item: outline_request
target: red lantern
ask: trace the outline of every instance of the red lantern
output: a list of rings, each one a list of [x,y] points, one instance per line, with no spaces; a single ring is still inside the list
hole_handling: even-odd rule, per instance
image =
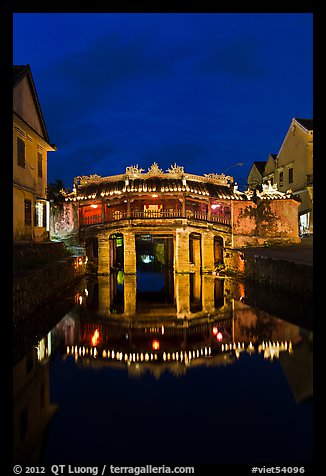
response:
[[[212,331],[212,332],[215,337],[218,333],[218,327],[217,326],[213,326]]]

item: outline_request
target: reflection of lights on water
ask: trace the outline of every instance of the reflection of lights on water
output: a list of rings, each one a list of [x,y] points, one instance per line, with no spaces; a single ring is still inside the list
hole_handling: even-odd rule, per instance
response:
[[[37,347],[36,345],[37,354],[37,358],[38,362],[40,362],[51,355],[52,348],[51,345],[51,332],[49,332],[46,337],[44,337],[39,341]]]
[[[155,350],[159,350],[160,348],[160,342],[157,340],[155,338],[152,342],[152,349]]]
[[[213,326],[212,331],[213,335],[216,336],[217,340],[220,341],[223,339],[223,336],[221,332],[219,331],[217,326]]]
[[[147,264],[153,262],[155,258],[153,255],[141,255],[141,257],[140,257],[143,263]]]
[[[99,331],[100,330],[96,329],[92,337],[91,338],[91,342],[93,346],[97,345],[99,338]]]
[[[79,296],[78,299],[80,306],[82,304],[83,300],[82,296]]]
[[[117,284],[119,285],[123,285],[124,281],[124,272],[122,271],[118,271],[117,276]]]

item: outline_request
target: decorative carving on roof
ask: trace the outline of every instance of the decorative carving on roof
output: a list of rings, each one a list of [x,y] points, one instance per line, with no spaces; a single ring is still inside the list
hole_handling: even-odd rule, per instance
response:
[[[156,175],[160,175],[164,174],[164,171],[160,168],[156,162],[154,162],[148,170],[148,174],[153,176]]]
[[[207,180],[217,184],[224,185],[228,185],[232,181],[232,177],[224,174],[223,173],[221,174],[212,173],[208,174],[204,174],[204,175]]]
[[[181,176],[184,172],[184,167],[182,166],[178,166],[175,162],[174,165],[171,165],[170,168],[167,169],[167,172],[172,175],[176,175]]]
[[[251,190],[247,190],[245,193],[248,198],[249,199],[250,199],[254,196],[256,196],[262,199],[281,199],[290,198],[292,194],[292,190],[288,190],[286,193],[279,190],[278,191],[277,183],[276,183],[272,185],[270,180],[269,179],[267,184],[262,184],[262,192],[257,189],[255,191]]]
[[[139,168],[138,164],[134,165],[136,166],[130,166],[126,167],[126,175],[134,177],[137,177],[141,175],[144,170],[145,169]]]
[[[74,182],[75,185],[83,185],[87,184],[91,182],[97,182],[102,180],[102,177],[96,174],[92,174],[94,175],[84,176],[79,176],[75,177]]]

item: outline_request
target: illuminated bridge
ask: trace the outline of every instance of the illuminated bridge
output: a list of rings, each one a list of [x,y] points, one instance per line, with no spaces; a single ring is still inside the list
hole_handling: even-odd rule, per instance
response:
[[[149,261],[151,256],[177,273],[187,273],[197,271],[204,273],[211,273],[219,266],[228,266],[228,260],[232,260],[232,250],[238,247],[264,245],[267,240],[288,243],[299,242],[297,211],[299,203],[290,193],[279,192],[275,186],[265,186],[262,192],[240,192],[234,184],[232,177],[213,173],[202,176],[186,173],[182,167],[175,164],[165,172],[155,163],[145,172],[137,166],[127,167],[124,174],[102,177],[96,175],[76,177],[73,192],[64,195],[67,203],[78,209],[78,227],[80,240],[85,247],[88,258],[97,260],[99,274],[109,274],[111,270],[122,269],[126,275],[136,273],[138,256],[142,255]]]

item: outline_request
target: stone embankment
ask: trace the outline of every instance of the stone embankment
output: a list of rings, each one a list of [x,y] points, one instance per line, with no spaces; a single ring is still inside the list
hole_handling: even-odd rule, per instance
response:
[[[237,250],[233,265],[243,277],[267,286],[276,291],[279,290],[287,293],[290,295],[300,295],[300,297],[311,298],[313,290],[313,243],[312,238],[305,238],[301,243],[296,245],[260,248],[245,248]]]
[[[63,243],[48,242],[44,243],[20,243],[14,244],[14,258],[13,262],[14,266],[13,293],[13,318],[14,322],[24,319],[33,313],[41,306],[53,299],[66,288],[74,283],[85,274],[86,270],[85,258],[81,256],[77,257],[70,256]]]

